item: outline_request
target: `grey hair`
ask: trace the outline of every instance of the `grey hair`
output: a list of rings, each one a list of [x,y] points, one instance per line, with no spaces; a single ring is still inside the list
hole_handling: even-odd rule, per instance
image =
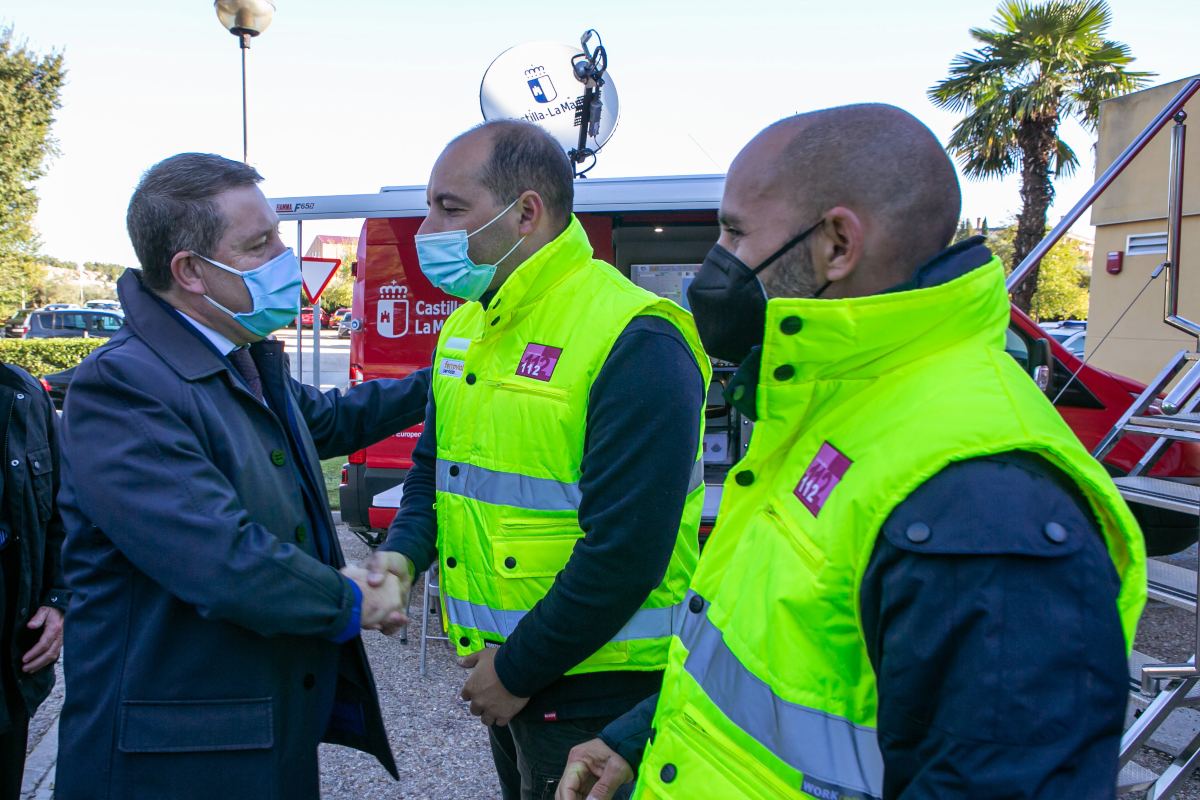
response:
[[[175,254],[181,251],[192,251],[210,255],[218,244],[228,224],[218,209],[214,197],[229,189],[257,185],[263,178],[253,167],[214,154],[182,153],[160,161],[143,174],[130,200],[126,220],[128,234],[143,271],[143,282],[151,291],[164,292],[171,288],[173,281],[170,265]]]

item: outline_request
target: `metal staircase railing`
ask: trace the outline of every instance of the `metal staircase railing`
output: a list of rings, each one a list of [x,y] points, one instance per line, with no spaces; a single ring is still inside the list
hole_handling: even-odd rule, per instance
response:
[[[1145,798],[1164,800],[1174,794],[1200,764],[1200,724],[1171,737],[1182,746],[1165,745],[1153,738],[1165,731],[1164,724],[1176,710],[1200,707],[1200,674],[1194,658],[1183,664],[1162,664],[1135,651],[1130,661],[1132,706],[1140,711],[1121,739],[1119,791],[1145,791]],[[1151,436],[1155,440],[1128,475],[1114,480],[1127,501],[1198,516],[1200,526],[1200,486],[1148,477],[1148,473],[1174,441],[1200,442],[1200,353],[1181,350],[1170,361],[1125,412],[1092,453],[1099,460],[1108,454],[1127,433]],[[1187,115],[1183,108],[1200,89],[1200,77],[1187,82],[1175,96],[1102,174],[1093,186],[1010,274],[1005,285],[1012,292],[1160,131],[1172,122],[1168,207],[1168,258],[1155,273],[1166,270],[1164,323],[1195,336],[1200,336],[1200,325],[1179,314],[1182,211]],[[1192,613],[1195,618],[1195,652],[1200,652],[1200,614],[1197,610],[1197,598],[1200,594],[1200,547],[1195,571],[1152,559],[1148,566],[1148,596]],[[1140,747],[1151,742],[1176,753],[1168,768],[1159,776],[1131,760]]]
[[[1186,663],[1162,664],[1135,651],[1131,660],[1131,705],[1139,711],[1121,739],[1119,791],[1145,790],[1145,797],[1160,800],[1171,797],[1200,764],[1200,723],[1182,731],[1169,730],[1168,719],[1179,710],[1200,707],[1200,674],[1195,655]],[[1148,476],[1150,471],[1173,442],[1200,442],[1200,353],[1181,349],[1176,353],[1118,420],[1092,453],[1098,459],[1104,459],[1127,433],[1153,437],[1153,442],[1127,476],[1114,479],[1126,501],[1196,516],[1200,539],[1200,486]],[[1012,290],[1158,133],[1173,120],[1169,176],[1167,260],[1158,269],[1166,271],[1164,323],[1195,336],[1200,336],[1200,325],[1180,315],[1180,263],[1187,113],[1182,108],[1200,89],[1200,78],[1189,81],[1102,175],[1096,184],[1012,272],[1007,285]],[[1194,653],[1200,652],[1200,613],[1196,604],[1200,591],[1200,551],[1198,547],[1196,571],[1152,559],[1147,568],[1148,597],[1192,613],[1194,621]],[[1150,742],[1175,754],[1161,776],[1131,761],[1141,747]],[[1173,742],[1165,744],[1153,737],[1169,735]]]

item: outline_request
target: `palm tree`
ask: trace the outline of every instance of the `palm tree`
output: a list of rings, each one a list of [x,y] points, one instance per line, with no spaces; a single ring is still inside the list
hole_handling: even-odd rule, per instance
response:
[[[1054,196],[1053,178],[1072,174],[1079,163],[1076,154],[1059,135],[1060,122],[1073,116],[1089,130],[1095,131],[1101,101],[1139,89],[1153,73],[1126,70],[1133,58],[1127,45],[1105,38],[1113,15],[1104,0],[1051,0],[1036,4],[1022,0],[1004,0],[994,19],[995,29],[972,28],[969,34],[983,46],[957,55],[951,63],[949,76],[927,91],[930,98],[938,107],[966,114],[954,129],[947,150],[957,158],[966,177],[979,179],[1001,177],[1020,170],[1022,203],[1012,264],[1014,268],[1045,234],[1047,213]],[[1037,283],[1036,267],[1014,291],[1014,303],[1028,311]]]

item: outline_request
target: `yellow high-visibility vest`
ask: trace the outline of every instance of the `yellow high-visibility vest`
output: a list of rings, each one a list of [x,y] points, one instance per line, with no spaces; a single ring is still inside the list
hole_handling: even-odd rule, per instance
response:
[[[441,593],[450,637],[462,655],[505,640],[548,590],[584,534],[579,525],[580,482],[590,389],[617,338],[635,316],[661,316],[677,327],[693,352],[706,389],[711,371],[690,315],[677,305],[637,287],[608,264],[595,259],[583,228],[574,217],[566,230],[516,269],[486,307],[474,301],[457,308],[441,331],[433,362],[437,452],[436,487]],[[664,578],[615,637],[568,673],[661,669],[698,556],[697,536],[704,491],[701,447],[697,451],[675,546]],[[703,441],[703,411],[696,420]]]

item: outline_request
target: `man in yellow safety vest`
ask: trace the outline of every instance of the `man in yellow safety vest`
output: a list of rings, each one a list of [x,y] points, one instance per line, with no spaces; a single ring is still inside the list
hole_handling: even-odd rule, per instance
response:
[[[672,635],[698,556],[697,534],[704,490],[700,443],[709,366],[690,315],[676,304],[644,291],[594,255],[587,234],[572,212],[573,173],[562,148],[545,131],[529,123],[508,120],[484,124],[454,140],[435,163],[428,188],[430,211],[415,240],[421,271],[434,285],[464,300],[440,331],[424,428],[399,512],[371,568],[398,575],[406,592],[413,577],[438,559],[441,599],[450,638],[472,673],[462,693],[489,729],[504,798],[551,797],[571,749],[659,688]]]
[[[635,798],[1112,798],[1127,686],[1125,659],[1145,597],[1145,552],[1140,530],[1112,482],[1004,348],[1009,309],[1003,266],[978,237],[951,245],[961,201],[953,167],[933,135],[911,115],[888,105],[858,105],[815,112],[780,121],[750,141],[729,169],[721,211],[721,235],[688,294],[702,339],[710,354],[742,363],[730,397],[757,421],[750,449],[728,476],[715,530],[692,582],[685,615],[673,641],[662,691],[573,751],[557,795],[562,800],[606,798],[637,771]]]

